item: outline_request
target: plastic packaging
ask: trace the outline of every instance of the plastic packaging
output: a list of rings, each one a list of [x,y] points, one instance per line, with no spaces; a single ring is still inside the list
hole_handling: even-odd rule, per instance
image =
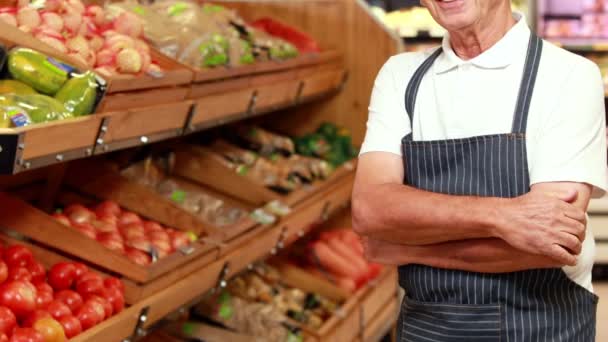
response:
[[[36,123],[41,123],[71,118],[73,115],[66,110],[63,104],[51,97],[45,95],[37,94],[17,95],[11,94],[0,95],[0,127],[4,128],[25,126]]]
[[[80,75],[76,75],[67,81],[63,87],[59,90],[55,96],[56,99],[62,103],[67,110],[75,116],[79,116],[89,114],[91,113],[95,104],[96,96],[96,91],[98,87],[94,74],[90,71]]]

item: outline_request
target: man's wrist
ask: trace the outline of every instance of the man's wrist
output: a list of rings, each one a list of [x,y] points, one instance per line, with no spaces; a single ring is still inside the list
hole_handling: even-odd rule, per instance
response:
[[[491,198],[482,198],[483,202],[483,205],[477,207],[481,209],[477,214],[479,226],[481,228],[480,237],[493,238],[502,238],[502,233],[506,224],[505,213],[509,210],[507,209],[513,199],[507,198],[499,198],[493,197]]]

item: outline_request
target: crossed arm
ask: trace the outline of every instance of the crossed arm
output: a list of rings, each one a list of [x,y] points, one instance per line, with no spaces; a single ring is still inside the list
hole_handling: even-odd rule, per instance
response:
[[[445,195],[419,190],[402,184],[403,165],[400,157],[391,153],[373,152],[362,155],[359,160],[353,195],[353,228],[363,237],[368,258],[376,262],[399,265],[413,263],[443,268],[492,273],[499,273],[576,264],[576,255],[580,253],[586,230],[586,211],[591,191],[590,185],[578,183],[545,183],[534,185],[530,193],[513,199]]]

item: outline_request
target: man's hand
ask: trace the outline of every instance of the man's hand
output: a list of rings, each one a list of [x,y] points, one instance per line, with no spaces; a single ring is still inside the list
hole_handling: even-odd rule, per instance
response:
[[[544,255],[566,265],[574,266],[577,262],[576,256],[581,252],[586,230],[586,216],[585,209],[588,202],[590,187],[584,184],[570,183],[548,183],[534,186],[530,192],[519,197],[505,201],[506,205],[500,210],[502,219],[497,225],[495,235],[519,250],[532,254]],[[557,196],[556,192],[562,193]]]

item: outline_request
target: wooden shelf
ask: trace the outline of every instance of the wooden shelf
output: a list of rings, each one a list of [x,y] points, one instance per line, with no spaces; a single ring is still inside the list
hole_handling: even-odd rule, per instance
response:
[[[102,107],[114,110],[71,120],[51,123],[16,129],[0,129],[0,136],[0,174],[13,174],[32,169],[90,156],[155,142],[181,136],[233,121],[299,105],[332,94],[341,88],[346,80],[346,74],[340,63],[335,60],[335,54],[329,53],[316,58],[304,58],[293,65],[273,62],[277,67],[250,75],[233,78],[224,78],[218,73],[213,80],[186,86],[154,89],[142,91],[111,94],[102,102]]]

